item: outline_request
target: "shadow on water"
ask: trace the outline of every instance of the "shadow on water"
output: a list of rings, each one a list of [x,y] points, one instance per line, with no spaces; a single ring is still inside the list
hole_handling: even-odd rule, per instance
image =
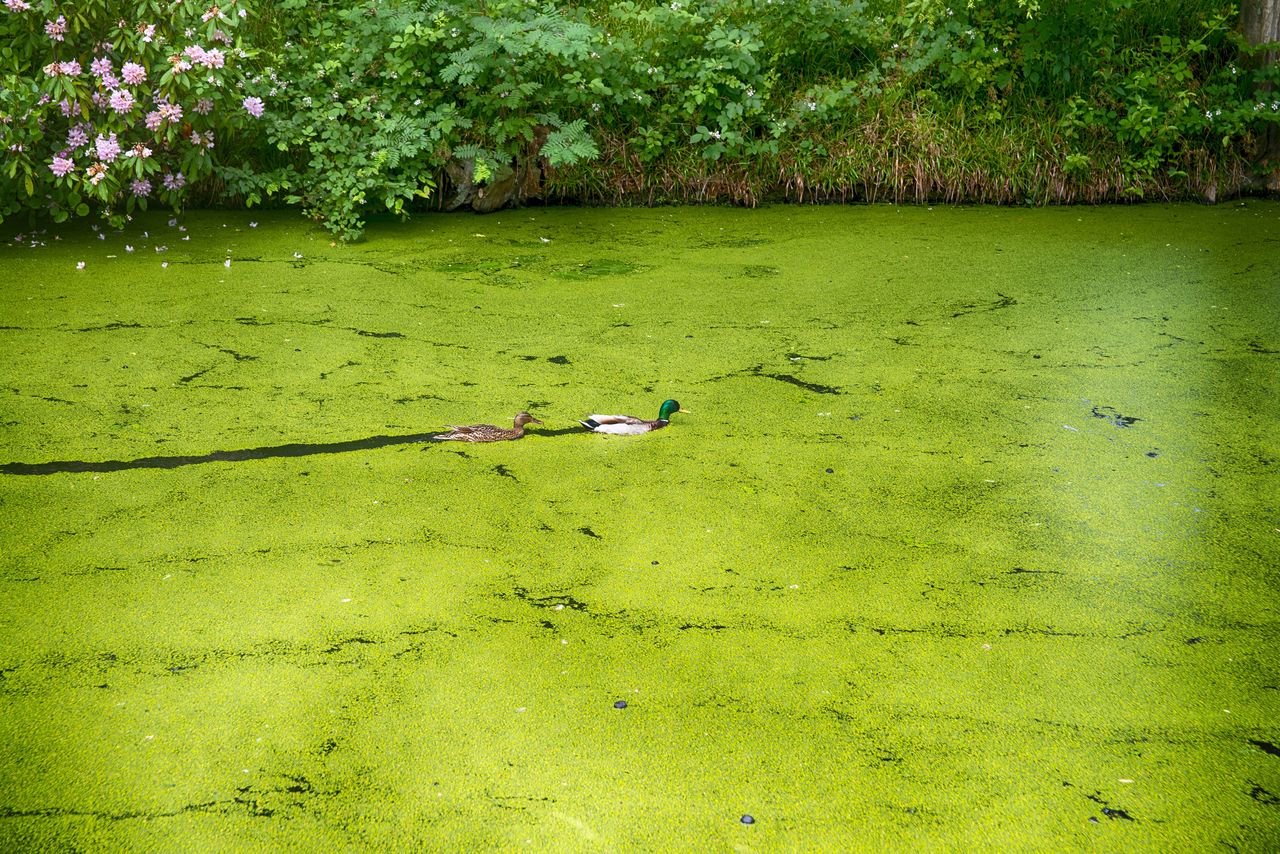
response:
[[[295,443],[234,450],[217,451],[200,455],[153,456],[126,460],[88,461],[52,461],[40,463],[13,462],[0,465],[0,474],[25,475],[40,475],[87,472],[103,473],[137,469],[170,469],[212,462],[235,462],[276,458],[304,457],[313,455],[343,453],[414,443],[445,444],[432,441],[433,432],[401,435],[383,435],[339,442],[321,443]],[[525,436],[557,436],[585,432],[581,428],[572,427],[552,430],[529,431]]]

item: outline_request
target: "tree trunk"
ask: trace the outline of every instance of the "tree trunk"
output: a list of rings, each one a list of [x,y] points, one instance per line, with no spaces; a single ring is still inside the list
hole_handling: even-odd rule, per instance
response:
[[[1261,68],[1280,62],[1280,0],[1241,0],[1241,28],[1246,41],[1251,46],[1256,47],[1270,44],[1272,48],[1253,57],[1253,62]],[[1265,138],[1261,141],[1260,164],[1265,174],[1266,185],[1269,190],[1280,191],[1280,126],[1274,123],[1268,123]]]
[[[1280,49],[1280,0],[1243,0],[1241,7],[1241,27],[1247,42],[1252,46],[1256,46],[1270,43],[1275,44],[1276,48],[1267,52],[1262,59],[1264,64],[1275,63]]]

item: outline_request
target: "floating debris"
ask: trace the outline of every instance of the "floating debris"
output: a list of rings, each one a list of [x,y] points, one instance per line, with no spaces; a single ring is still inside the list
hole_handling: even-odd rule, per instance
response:
[[[1143,419],[1122,415],[1112,407],[1108,406],[1094,406],[1091,410],[1092,415],[1096,418],[1106,420],[1118,427],[1126,428]]]

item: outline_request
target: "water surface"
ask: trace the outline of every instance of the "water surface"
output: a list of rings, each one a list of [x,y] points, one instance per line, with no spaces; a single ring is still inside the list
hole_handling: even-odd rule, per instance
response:
[[[66,228],[4,241],[0,261],[0,836],[5,850],[805,850],[928,849],[1273,850],[1280,841],[1280,515],[1277,511],[1280,204],[1051,209],[853,208],[535,210],[375,224],[362,244],[344,247],[288,213],[139,218],[123,233]],[[472,446],[421,441],[447,423],[507,423],[522,408],[547,422],[519,442]],[[691,411],[643,438],[604,437],[571,428],[590,412],[652,416],[669,396]]]

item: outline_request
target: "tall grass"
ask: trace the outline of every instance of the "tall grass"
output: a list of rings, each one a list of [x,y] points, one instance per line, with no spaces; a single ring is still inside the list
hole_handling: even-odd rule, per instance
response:
[[[752,206],[771,200],[799,203],[844,203],[848,202],[1046,204],[1125,202],[1137,200],[1208,200],[1240,194],[1249,184],[1249,161],[1244,152],[1212,152],[1204,148],[1186,150],[1170,172],[1142,175],[1125,170],[1126,154],[1116,143],[1101,138],[1083,152],[1088,158],[1088,168],[1071,168],[1067,156],[1082,153],[1078,142],[1069,144],[1053,124],[1020,119],[997,123],[971,121],[964,105],[937,103],[935,99],[906,98],[867,105],[836,132],[823,128],[774,155],[707,161],[690,149],[667,151],[655,160],[643,163],[620,133],[605,133],[599,161],[549,173],[545,186],[547,200],[613,205],[648,205],[666,203],[716,203]]]

